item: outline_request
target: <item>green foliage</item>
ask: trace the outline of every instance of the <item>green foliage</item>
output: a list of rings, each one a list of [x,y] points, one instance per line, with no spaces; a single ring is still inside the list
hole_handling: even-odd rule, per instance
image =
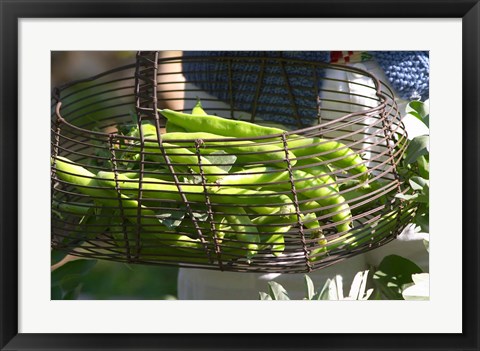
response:
[[[367,289],[368,283],[368,271],[358,272],[353,281],[348,296],[344,297],[342,277],[338,275],[333,278],[327,280],[320,291],[316,291],[313,282],[309,276],[305,274],[305,295],[304,300],[365,300],[369,299],[382,300],[429,300],[429,274],[422,271],[423,270],[410,260],[397,255],[390,255],[385,257],[377,268],[371,268],[374,272],[373,277],[373,288]],[[260,292],[259,295],[260,300],[290,300],[288,293],[283,286],[274,281],[268,282],[269,288],[268,293]],[[425,246],[428,252],[428,240],[424,240]]]
[[[402,292],[405,287],[413,282],[412,278],[412,274],[423,273],[420,267],[411,261],[398,255],[389,255],[382,260],[373,277],[374,284],[376,288],[374,298],[375,299],[399,300],[403,299]]]
[[[413,284],[409,285],[403,290],[402,295],[405,300],[413,300],[417,301],[422,300],[429,300],[429,273],[420,273],[418,274],[413,274],[412,276]]]
[[[97,261],[96,260],[78,259],[80,260],[71,261],[64,264],[52,272],[51,277],[51,300],[62,299],[68,300],[73,299],[77,299],[81,291],[84,279],[95,265]]]
[[[406,107],[406,113],[415,117],[425,124],[428,128],[429,126],[429,100],[428,100],[424,102],[414,100],[416,101],[411,101]]]
[[[51,273],[51,300],[80,299],[123,299],[127,300],[136,299],[140,300],[151,299],[161,300],[168,299],[176,299],[177,293],[177,283],[178,267],[161,267],[155,266],[133,265],[102,260],[94,260],[79,259],[65,263]],[[52,250],[52,263],[58,263],[65,255],[57,250]]]
[[[130,265],[123,263],[99,260],[97,264],[84,279],[82,289],[82,293],[85,298],[103,300],[122,299],[129,300],[133,299],[142,300],[169,300],[176,299],[177,293],[177,285],[178,267],[138,265]]]
[[[332,279],[328,279],[324,284],[322,289],[318,292],[315,291],[315,287],[313,282],[309,276],[305,274],[305,283],[306,295],[302,300],[366,300],[371,296],[373,289],[367,289],[368,270],[366,271],[362,271],[357,273],[352,283],[349,294],[348,296],[344,297],[342,277],[338,275]],[[269,293],[261,292],[259,294],[259,300],[290,300],[288,293],[282,285],[274,281],[268,283]]]
[[[410,141],[407,148],[403,159],[399,167],[399,172],[404,181],[408,182],[412,191],[407,194],[397,194],[396,197],[417,203],[417,210],[413,223],[421,228],[421,232],[429,233],[429,135],[422,135],[414,138]],[[424,123],[428,128],[429,124],[429,115],[428,102],[413,101],[408,104],[406,109],[407,113],[415,117]]]
[[[423,136],[418,136],[412,139],[407,148],[404,161],[407,164],[411,164],[415,162],[422,156],[428,155],[429,153],[428,146],[429,148],[429,136],[425,135],[421,135]]]

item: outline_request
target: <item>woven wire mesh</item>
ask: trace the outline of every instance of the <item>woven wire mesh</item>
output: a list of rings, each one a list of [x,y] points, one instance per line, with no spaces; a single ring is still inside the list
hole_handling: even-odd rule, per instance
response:
[[[409,189],[399,178],[396,168],[406,148],[406,133],[391,90],[369,73],[352,67],[268,56],[244,57],[213,56],[163,57],[157,52],[139,52],[135,63],[54,88],[52,102],[52,224],[51,229],[52,247],[78,256],[142,264],[159,264],[243,272],[307,272],[324,267],[385,244],[397,236],[414,215],[415,208],[394,196]],[[190,112],[200,95],[205,111],[230,119],[243,120],[265,126],[282,126],[286,133],[230,139],[224,138],[203,140],[185,137],[165,142],[165,120],[157,109],[175,105],[179,111]],[[369,181],[380,185],[368,192],[363,192],[362,174],[352,174],[351,169],[332,166],[322,153],[299,156],[301,147],[292,147],[292,141],[308,138],[321,144],[322,140],[338,141],[362,156],[362,163],[368,167]],[[248,175],[279,174],[275,181],[241,184],[222,184],[222,175],[210,172],[214,166],[227,167],[230,173],[241,171]],[[351,217],[339,216],[344,208],[327,201],[323,190],[332,186],[321,181],[325,175],[335,179],[336,193],[348,206]],[[281,161],[264,152],[247,148],[251,144],[280,147]],[[142,127],[134,137],[126,132],[149,121],[157,132],[155,137],[143,135]],[[235,155],[230,164],[218,161],[206,163],[212,151],[223,150],[222,156]],[[340,82],[351,85],[349,93],[329,89],[329,83]],[[59,161],[88,171],[58,172]],[[340,78],[333,72],[369,79],[369,84]],[[171,155],[197,156],[194,163],[180,162]],[[97,182],[98,172],[110,172],[109,181]],[[234,143],[242,145],[233,153],[228,147]],[[326,166],[329,171],[320,174],[312,171]],[[258,166],[266,167],[259,173]]]

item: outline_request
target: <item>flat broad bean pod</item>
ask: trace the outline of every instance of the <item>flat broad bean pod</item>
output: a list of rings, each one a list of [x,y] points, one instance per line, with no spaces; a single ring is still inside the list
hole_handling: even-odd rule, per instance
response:
[[[188,166],[197,173],[200,173],[199,160],[198,155],[186,148],[183,148],[173,144],[163,143],[164,149],[174,167],[177,166]],[[145,142],[143,152],[145,152],[145,159],[153,161],[157,163],[157,165],[167,165],[165,158],[163,156],[158,144],[154,142]],[[218,166],[212,165],[210,161],[204,157],[200,156],[203,172],[208,180],[214,180],[222,177],[227,172]],[[129,151],[140,152],[141,150],[140,145],[129,146]],[[139,161],[141,156],[137,153],[133,158],[134,160]]]
[[[229,207],[217,207],[216,210],[220,211],[225,217],[225,221],[227,225],[231,227],[233,231],[235,231],[236,238],[240,241],[245,243],[247,250],[247,258],[251,258],[257,253],[259,248],[260,238],[258,232],[257,227],[253,224],[248,215],[242,207],[237,207],[233,208]]]
[[[233,154],[237,157],[237,161],[243,163],[253,162],[254,163],[262,163],[266,162],[273,166],[285,168],[285,152],[283,147],[267,144],[261,144],[250,141],[236,141],[235,138],[204,132],[192,132],[190,133],[182,132],[181,127],[176,126],[178,132],[167,129],[167,133],[161,135],[162,141],[184,146],[187,149],[195,155],[195,148],[184,144],[192,144],[195,140],[202,141],[201,149],[202,153],[207,154],[220,150]],[[152,140],[157,138],[156,127],[150,124],[143,124],[142,128],[145,139],[145,151],[152,152],[157,152],[160,148]],[[289,158],[292,165],[296,163],[295,156],[292,152],[288,152]],[[132,136],[139,137],[138,129],[130,134]],[[180,153],[186,149],[180,149],[174,153]],[[185,159],[185,161],[191,161],[195,159]],[[210,162],[202,160],[202,164]],[[171,126],[175,126],[173,123],[167,123]],[[164,143],[165,147],[169,145]]]
[[[303,137],[294,134],[290,134],[285,130],[278,128],[262,126],[244,121],[232,120],[216,116],[206,115],[196,115],[179,112],[167,109],[158,110],[169,122],[177,125],[185,129],[189,132],[200,132],[206,130],[214,134],[230,137],[245,138],[284,134],[288,135],[288,139],[287,143],[289,150],[293,152],[297,157],[308,155],[315,157],[317,156],[327,160],[331,160],[332,164],[353,174],[359,174],[362,180],[368,179],[368,169],[360,156],[347,146],[337,141],[332,141],[323,139],[316,137]],[[283,142],[276,145],[283,148]]]
[[[260,233],[261,249],[269,249],[274,256],[278,257],[282,255],[285,249],[285,233],[291,230],[292,226],[290,225],[285,225],[281,226],[259,226],[258,229]]]
[[[366,185],[358,181],[353,180],[341,184],[340,189],[345,200],[353,207],[352,212],[356,213],[360,213],[375,206],[386,205],[388,200],[387,193],[397,189],[397,184],[393,182],[392,183],[381,181],[373,181]],[[367,202],[362,205],[361,202]],[[376,199],[372,198],[376,197]]]
[[[331,168],[328,164],[325,164],[323,160],[317,157],[311,157],[313,158],[302,159],[297,162],[294,169],[300,170],[317,177],[321,181],[325,184],[328,184],[338,191],[339,187],[337,183],[337,180]]]
[[[166,126],[166,133],[172,133],[176,132],[179,133],[183,133],[187,132],[187,130],[179,126],[174,124],[167,121]]]
[[[118,248],[117,250],[122,249],[128,252],[132,255],[137,255],[143,261],[150,262],[148,261],[156,262],[160,261],[165,262],[178,262],[204,264],[207,265],[211,262],[206,255],[203,246],[185,248],[179,248],[174,245],[166,247],[163,241],[155,239],[154,237],[142,237],[142,241],[140,242],[140,246],[137,246],[137,235],[134,228],[130,227],[126,229],[127,235],[127,239],[125,239],[125,229],[119,226],[113,226],[109,229],[112,235]]]
[[[330,185],[324,184],[314,176],[299,170],[294,170],[292,173],[295,180],[295,187],[297,192],[302,194],[307,197],[315,200],[322,207],[329,207],[325,212],[333,214],[331,219],[335,222],[344,222],[337,225],[338,232],[349,231],[351,223],[351,213],[348,205],[343,197]],[[249,184],[264,184],[262,190],[278,189],[285,190],[291,190],[290,176],[288,171],[278,172],[266,172],[272,170],[264,167],[260,167],[255,172],[255,167],[249,170],[228,175],[217,181],[220,186],[230,184],[241,187],[242,183]],[[256,173],[259,181],[255,180],[255,173]],[[242,180],[242,175],[246,176],[246,180]],[[269,183],[268,174],[270,174],[271,179]],[[272,185],[267,184],[272,183]]]
[[[117,207],[121,204],[124,217],[132,223],[137,225],[138,202],[123,194],[119,197],[113,186],[105,189],[98,179],[95,174],[65,158],[59,156],[55,159],[50,160],[55,166],[55,173],[59,179],[76,187],[79,192],[92,198],[92,200],[108,207]],[[198,240],[194,240],[187,236],[168,233],[168,228],[164,226],[157,220],[154,212],[142,205],[140,218],[143,232],[155,235],[166,245],[173,244],[181,247],[202,248],[201,244]],[[154,234],[159,231],[163,234]]]
[[[288,215],[294,212],[294,207],[289,197],[283,194],[278,194],[273,191],[260,191],[229,187],[220,187],[216,185],[206,187],[212,204],[226,204],[244,206],[248,206],[261,214],[265,214],[264,209],[268,207],[280,215]],[[144,192],[144,196],[161,200],[168,200],[181,201],[182,199],[177,186],[173,183],[163,182],[153,178],[143,178],[142,185]],[[139,182],[123,176],[120,173],[115,181],[115,173],[102,171],[97,174],[97,179],[99,183],[105,186],[113,187],[117,184],[120,189],[126,194],[134,195],[138,193],[139,186]],[[204,187],[200,184],[183,184],[181,187],[189,202],[196,202],[201,204],[205,202]],[[270,213],[272,211],[268,210],[266,212]]]

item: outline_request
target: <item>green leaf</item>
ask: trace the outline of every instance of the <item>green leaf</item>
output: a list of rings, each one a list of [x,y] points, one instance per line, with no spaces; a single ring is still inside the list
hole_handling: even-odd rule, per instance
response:
[[[57,298],[61,295],[63,299],[73,299],[77,297],[80,291],[83,278],[96,265],[97,261],[96,260],[80,259],[78,260],[70,261],[56,269],[51,274],[52,299]]]
[[[76,300],[80,294],[82,288],[82,284],[77,284],[74,289],[69,290],[64,294],[63,299],[64,300]]]
[[[192,174],[183,178],[183,182],[185,183],[194,184],[200,184],[202,183],[202,179],[201,175],[199,175],[192,170],[191,169]]]
[[[419,185],[419,189],[414,189],[415,190],[419,190],[429,186],[429,180],[418,176],[414,176],[409,179]],[[413,186],[411,187],[413,188]]]
[[[133,264],[129,266],[122,263],[106,260],[99,260],[93,269],[81,278],[82,286],[81,293],[90,299],[99,300],[110,300],[114,299],[133,300],[157,300],[170,298],[177,295],[177,286],[178,268],[167,266],[143,265]]]
[[[51,276],[52,282],[59,282],[66,277],[73,275],[83,275],[89,272],[95,265],[97,261],[96,260],[82,259],[71,261],[63,265],[57,269],[53,271]]]
[[[417,160],[418,171],[421,177],[426,178],[424,179],[429,179],[429,162],[426,156],[420,156]]]
[[[410,285],[403,290],[402,295],[405,300],[409,300],[420,301],[429,300],[430,296],[429,295],[429,273],[421,273],[419,274],[413,274],[411,278],[412,278],[413,284]]]
[[[349,296],[347,299],[352,300],[367,300],[373,292],[373,289],[366,290],[368,276],[369,270],[364,270],[366,271],[361,271],[356,274],[353,281],[350,289]]]
[[[422,232],[427,233],[429,233],[429,217],[428,213],[422,212],[421,212],[419,208],[415,217],[415,224],[420,227]]]
[[[425,247],[427,251],[428,253],[429,251],[429,241],[428,239],[424,239],[423,242]]]
[[[58,211],[52,208],[51,210],[52,214],[59,218],[60,220],[64,220],[64,218],[61,212]]]
[[[283,287],[282,285],[274,281],[270,281],[272,282],[268,282],[269,288],[269,293],[273,300],[290,300],[290,299],[287,292]]]
[[[405,155],[405,163],[410,164],[416,162],[419,157],[426,155],[430,152],[428,151],[429,145],[429,136],[425,135],[421,135],[423,136],[418,136],[412,139],[409,144],[406,151]]]
[[[114,217],[114,209],[106,207],[92,207],[88,212],[88,214],[81,219],[79,232],[84,232],[86,237],[90,239],[95,239],[99,234],[103,234],[109,228]]]
[[[203,222],[207,221],[208,217],[208,213],[204,212],[192,212],[193,217],[198,221]]]
[[[67,254],[67,252],[55,249],[52,249],[51,252],[51,265],[53,265],[61,261]]]
[[[324,300],[342,300],[344,299],[343,292],[343,280],[342,276],[338,275],[337,275],[332,279],[327,279],[327,280],[320,293],[319,299]]]
[[[389,255],[383,259],[373,277],[374,284],[381,292],[386,299],[397,300],[403,299],[402,292],[403,286],[413,282],[411,274],[422,273],[422,269],[413,262],[407,259],[397,255]]]
[[[419,196],[419,194],[418,193],[411,195],[407,194],[403,194],[399,193],[401,194],[396,194],[395,197],[401,199],[406,200],[408,201],[417,199]]]
[[[138,124],[138,118],[137,114],[133,108],[132,107],[129,111],[129,113],[132,123],[136,124],[137,126]]]
[[[235,155],[228,155],[225,151],[221,150],[212,153],[208,155],[206,155],[202,156],[213,164],[218,164],[217,167],[218,167],[226,172],[229,172],[235,162],[237,158]]]
[[[327,280],[322,288],[322,290],[318,293],[317,300],[329,300],[330,298],[330,290],[332,282],[333,282],[334,285],[334,280],[332,279],[327,279]]]
[[[171,212],[165,212],[160,214],[156,214],[155,216],[161,224],[162,224],[171,229],[179,226],[184,218],[186,213],[185,210],[173,210],[172,208]]]
[[[60,300],[63,298],[63,294],[62,289],[58,286],[52,286],[51,289],[51,300]]]
[[[412,179],[414,178],[410,179],[409,178],[409,183],[413,190],[422,190],[423,188],[423,186],[417,183]]]
[[[272,300],[272,298],[267,293],[263,292],[259,292],[259,296],[260,300]]]
[[[428,99],[426,102],[416,101],[411,101],[406,107],[406,113],[411,115],[415,117],[425,124],[428,128],[429,126],[429,106]]]
[[[314,295],[315,294],[313,281],[311,279],[308,275],[303,276],[305,277],[306,293],[307,300],[312,300]]]
[[[68,292],[77,289],[81,284],[81,276],[83,275],[70,275],[65,277],[61,280],[60,285],[61,289],[65,292]]]

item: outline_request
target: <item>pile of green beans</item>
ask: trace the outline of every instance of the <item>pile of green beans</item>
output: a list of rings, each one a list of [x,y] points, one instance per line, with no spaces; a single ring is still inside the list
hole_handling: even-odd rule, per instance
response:
[[[338,186],[336,172],[348,172],[364,194],[369,192],[369,171],[360,155],[340,142],[286,133],[283,129],[262,126],[248,122],[207,115],[198,102],[191,114],[164,109],[159,111],[167,120],[166,133],[161,135],[162,144],[158,143],[157,126],[143,123],[141,133],[137,126],[130,131],[126,142],[118,144],[115,171],[92,171],[63,157],[52,158],[57,178],[75,188],[99,207],[120,208],[123,223],[116,222],[116,232],[124,232],[117,236],[119,247],[134,246],[139,235],[153,245],[135,248],[142,254],[161,256],[161,260],[172,260],[177,253],[185,262],[206,263],[205,251],[219,259],[243,259],[249,262],[260,253],[279,257],[288,253],[289,243],[298,242],[299,232],[303,233],[312,261],[328,253],[328,242],[321,229],[328,223],[342,236],[353,232],[352,215],[348,202]],[[181,214],[177,221],[167,221],[163,218],[173,218],[174,213]],[[89,215],[82,205],[78,210],[83,216]],[[69,204],[68,209],[75,212],[75,204]]]

